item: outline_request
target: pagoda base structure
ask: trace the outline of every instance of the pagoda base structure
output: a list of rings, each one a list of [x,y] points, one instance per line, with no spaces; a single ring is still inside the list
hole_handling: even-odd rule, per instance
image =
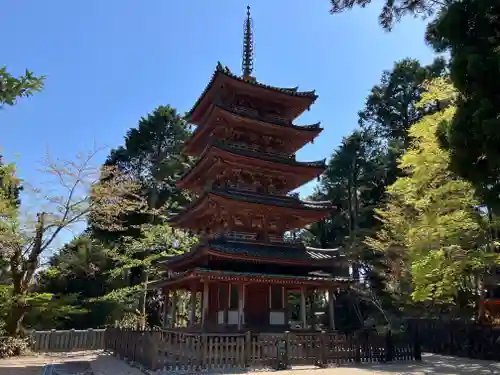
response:
[[[335,330],[334,304],[336,291],[346,287],[350,282],[348,269],[344,269],[345,277],[332,277],[323,272],[307,272],[312,268],[320,267],[326,269],[331,268],[331,262],[340,256],[337,250],[312,249],[301,245],[286,245],[252,244],[241,242],[220,242],[211,246],[207,244],[200,244],[189,253],[168,259],[169,268],[187,268],[180,272],[168,272],[168,276],[149,285],[149,289],[160,289],[164,297],[164,313],[163,324],[165,329],[179,329],[191,331],[214,332],[282,332],[292,330],[313,331],[320,330]],[[314,312],[307,308],[306,300],[314,293],[324,293],[328,306],[328,324],[320,326],[314,317]],[[233,253],[241,250],[246,247],[246,264],[241,257],[230,260],[226,258],[229,248]],[[290,299],[299,297],[299,310],[294,320],[292,317]],[[279,272],[275,264],[269,263],[273,258],[263,258],[268,254],[280,255]],[[184,300],[184,308],[187,304],[187,315],[179,310],[179,297],[182,293]],[[217,265],[231,263],[231,270],[221,270]],[[205,265],[209,267],[193,267],[192,262]],[[309,264],[304,264],[307,258]]]

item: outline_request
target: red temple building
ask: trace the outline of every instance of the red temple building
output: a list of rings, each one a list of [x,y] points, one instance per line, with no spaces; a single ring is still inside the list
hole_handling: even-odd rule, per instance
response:
[[[309,248],[294,240],[287,233],[330,216],[333,208],[329,202],[305,202],[289,192],[322,174],[326,168],[325,161],[301,162],[296,160],[295,152],[316,138],[322,130],[319,124],[300,126],[292,122],[318,99],[314,91],[300,91],[296,88],[277,88],[260,83],[252,76],[253,64],[253,37],[249,10],[244,30],[243,76],[237,76],[219,63],[209,83],[189,113],[187,120],[197,127],[185,145],[184,153],[198,158],[196,164],[178,182],[177,186],[195,193],[197,197],[190,206],[170,220],[172,226],[198,233],[200,241],[190,252],[161,260],[159,265],[165,269],[165,277],[150,284],[151,289],[161,289],[166,297],[164,326],[170,328],[178,327],[177,291],[181,290],[191,292],[190,328],[216,332],[234,330],[282,331],[297,327],[311,329],[306,310],[306,296],[313,291],[328,293],[329,328],[334,329],[334,306],[335,292],[349,283],[349,268],[337,250]],[[300,292],[300,324],[290,327],[288,300],[290,292]],[[201,306],[200,314],[196,314],[197,306]]]

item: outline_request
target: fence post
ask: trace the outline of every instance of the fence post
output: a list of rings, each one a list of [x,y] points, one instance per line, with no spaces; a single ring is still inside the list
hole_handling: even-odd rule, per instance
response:
[[[151,353],[150,356],[150,367],[153,371],[157,370],[158,364],[159,339],[159,332],[155,331],[151,331],[149,337],[150,337],[151,345],[149,345],[149,349]]]
[[[414,359],[420,361],[422,360],[420,342],[418,329],[415,329],[413,337],[414,345]]]
[[[56,331],[55,329],[52,329],[49,334],[49,336],[47,348],[48,351],[54,351],[53,347],[53,343],[55,335],[54,335]]]
[[[388,329],[385,336],[385,362],[389,362],[393,361],[394,357],[394,345],[393,340],[392,333],[390,329]]]
[[[289,360],[289,352],[290,332],[285,330],[284,335],[284,339],[282,340],[278,339],[276,343],[277,349],[276,354],[277,352],[277,357],[276,359],[277,361],[275,370],[284,370],[288,368]]]
[[[284,360],[285,369],[287,369],[291,368],[290,359],[291,341],[290,337],[290,333],[289,331],[285,331],[285,362]]]
[[[318,360],[318,366],[322,368],[328,367],[327,366],[327,359],[328,347],[328,343],[327,338],[328,340],[327,334],[325,331],[321,331],[320,338],[319,356],[320,356]]]
[[[245,335],[245,368],[246,368],[250,367],[251,361],[251,357],[252,349],[251,351],[252,340],[252,336],[251,331],[247,331]]]
[[[355,352],[355,363],[360,363],[361,361],[361,354],[360,339],[360,335],[359,333],[355,333],[353,336],[354,340]]]

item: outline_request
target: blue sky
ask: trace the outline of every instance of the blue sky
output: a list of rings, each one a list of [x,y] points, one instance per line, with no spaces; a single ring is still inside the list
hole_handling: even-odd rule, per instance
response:
[[[113,147],[120,145],[127,129],[135,125],[138,119],[160,104],[170,104],[182,113],[190,108],[207,84],[218,60],[229,66],[233,72],[240,72],[243,22],[248,1],[236,0],[187,1],[161,0],[12,1],[1,0],[0,33],[3,37],[0,64],[6,64],[11,73],[20,74],[26,68],[47,76],[46,87],[42,93],[0,112],[1,139],[0,147],[7,160],[17,162],[20,176],[35,183],[38,178],[37,165],[48,148],[53,156],[72,159],[76,152],[90,150],[95,142],[99,145]],[[433,53],[423,42],[425,24],[419,20],[407,18],[390,33],[383,32],[377,22],[379,7],[375,5],[338,15],[329,15],[329,0],[252,0],[251,4],[255,33],[255,76],[260,82],[283,87],[299,86],[303,90],[316,89],[320,97],[314,106],[297,121],[303,124],[321,121],[325,129],[318,139],[298,153],[299,160],[316,160],[328,157],[339,143],[357,124],[357,116],[371,87],[378,82],[383,70],[390,69],[395,60],[413,56],[425,63],[432,61]],[[312,192],[313,183],[301,188],[302,196]]]

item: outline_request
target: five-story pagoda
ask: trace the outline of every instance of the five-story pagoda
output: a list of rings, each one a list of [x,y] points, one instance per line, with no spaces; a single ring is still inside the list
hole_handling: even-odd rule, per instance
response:
[[[300,291],[301,301],[300,326],[307,330],[306,294],[314,290],[328,291],[330,328],[334,329],[334,291],[346,284],[349,271],[337,250],[313,249],[288,239],[287,232],[321,220],[332,213],[330,202],[305,202],[288,193],[321,174],[325,169],[325,161],[300,162],[295,159],[295,152],[323,131],[319,124],[303,126],[294,125],[292,121],[312,105],[317,98],[314,91],[301,92],[296,88],[278,88],[258,83],[251,74],[253,69],[253,37],[249,7],[244,29],[243,73],[242,78],[233,74],[219,63],[208,85],[188,115],[188,122],[198,126],[183,148],[186,154],[198,157],[197,163],[178,181],[178,186],[196,193],[198,197],[190,206],[170,220],[171,225],[199,234],[200,241],[189,253],[166,258],[159,263],[167,271],[164,279],[151,283],[150,288],[161,289],[167,298],[164,323],[166,327],[177,327],[176,290],[191,291],[190,327],[208,331],[241,330],[277,331],[289,329],[288,292]],[[196,322],[197,293],[201,293],[201,322]]]

